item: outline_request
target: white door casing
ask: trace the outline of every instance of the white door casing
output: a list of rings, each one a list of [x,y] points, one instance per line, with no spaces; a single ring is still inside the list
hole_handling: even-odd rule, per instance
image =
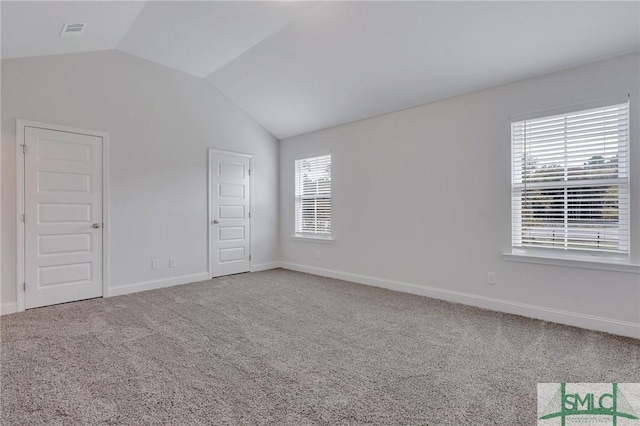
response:
[[[252,159],[250,155],[227,152],[209,149],[209,245],[210,249],[209,269],[211,277],[215,277],[251,271],[251,193],[250,174]]]
[[[25,125],[22,133],[24,144],[24,215],[23,219],[24,241],[24,308],[31,308],[103,296],[103,192],[104,188],[103,163],[104,138],[99,136]]]

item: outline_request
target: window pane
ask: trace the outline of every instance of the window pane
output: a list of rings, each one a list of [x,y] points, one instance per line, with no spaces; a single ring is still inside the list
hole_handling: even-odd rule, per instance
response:
[[[538,247],[580,251],[608,252],[629,255],[629,222],[628,103],[565,114],[512,123],[513,247]]]
[[[314,157],[297,160],[295,166],[296,223],[295,227],[296,233],[326,235],[331,236],[331,155]]]

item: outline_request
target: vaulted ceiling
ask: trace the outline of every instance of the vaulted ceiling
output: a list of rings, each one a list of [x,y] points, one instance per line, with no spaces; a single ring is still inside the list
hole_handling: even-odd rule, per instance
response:
[[[120,1],[21,2],[2,1],[2,59],[9,58],[116,49],[204,78],[214,85],[270,132],[281,139],[386,113],[489,87],[640,50],[640,2],[588,1],[546,2],[460,2],[456,1],[394,2],[215,1],[138,2]],[[86,23],[84,34],[74,37],[59,37],[63,24]]]

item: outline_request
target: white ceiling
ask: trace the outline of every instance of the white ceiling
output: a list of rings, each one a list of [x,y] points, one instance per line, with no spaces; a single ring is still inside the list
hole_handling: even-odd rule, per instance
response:
[[[250,48],[276,32],[311,7],[314,3],[306,2],[197,2],[151,2],[146,5],[136,21],[119,45],[118,49],[198,76],[204,77],[237,57]]]
[[[144,2],[83,1],[71,2],[37,1],[1,1],[1,59],[114,49],[129,29],[144,6]],[[82,36],[59,37],[62,28],[65,23],[87,23]]]
[[[640,2],[320,2],[57,2],[2,2],[2,58],[45,55],[115,48],[207,79],[279,139],[422,104],[476,90],[640,50]],[[58,38],[63,23],[87,22],[86,34],[79,37]]]

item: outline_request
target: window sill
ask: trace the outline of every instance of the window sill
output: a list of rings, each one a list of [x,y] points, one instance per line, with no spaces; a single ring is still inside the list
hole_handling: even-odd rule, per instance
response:
[[[640,265],[632,264],[623,260],[600,258],[595,259],[592,257],[567,255],[561,256],[553,256],[544,254],[528,252],[512,252],[510,253],[503,253],[503,260],[508,261],[549,265],[580,268],[629,273],[640,274]]]
[[[316,243],[331,244],[335,244],[336,239],[329,237],[330,238],[324,237],[306,236],[296,235],[295,235],[290,237],[291,239],[295,241],[308,242]]]

